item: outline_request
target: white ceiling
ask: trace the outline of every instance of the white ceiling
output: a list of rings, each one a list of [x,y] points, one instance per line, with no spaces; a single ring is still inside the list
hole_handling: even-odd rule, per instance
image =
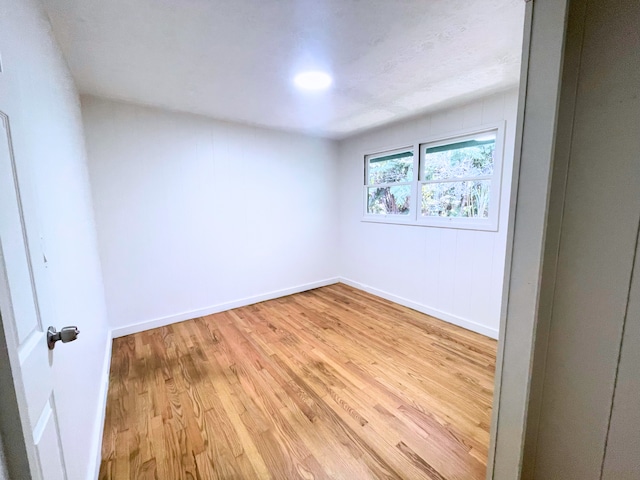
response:
[[[362,130],[516,85],[518,82],[525,0],[43,0],[80,92],[236,121],[341,138]],[[306,68],[324,68],[334,76],[334,84],[328,92],[298,92],[292,87],[292,75]]]

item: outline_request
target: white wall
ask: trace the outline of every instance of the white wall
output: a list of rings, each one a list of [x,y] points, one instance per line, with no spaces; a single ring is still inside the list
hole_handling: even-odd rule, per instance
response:
[[[340,214],[339,218],[340,274],[347,282],[469,329],[497,338],[499,325],[506,245],[507,207],[509,203],[517,103],[517,90],[511,90],[479,101],[369,132],[343,141],[339,143]],[[497,122],[506,120],[504,159],[499,229],[495,232],[416,226],[409,226],[362,222],[363,202],[362,193],[364,152],[372,153],[395,146],[400,147],[420,139]]]
[[[21,190],[24,195],[27,229],[34,261],[42,261],[42,250],[48,258],[49,288],[36,277],[36,285],[42,306],[44,321],[54,326],[77,325],[82,333],[78,341],[55,349],[52,357],[55,386],[55,397],[66,464],[71,479],[93,477],[100,430],[103,387],[102,375],[107,348],[108,328],[87,169],[79,100],[74,84],[55,40],[51,34],[49,23],[38,0],[0,0],[0,45],[3,67],[0,77],[0,109],[10,117],[16,162]]]
[[[216,121],[202,117],[170,112],[86,97],[83,101],[83,113],[90,163],[90,172],[108,308],[115,336],[208,313],[314,285],[335,276],[337,270],[336,227],[335,145],[327,140]]]
[[[571,134],[557,137],[555,164],[566,164],[562,185],[560,239],[557,249],[557,267],[552,288],[552,309],[547,338],[541,350],[541,368],[533,371],[542,378],[536,395],[540,397],[538,423],[530,426],[530,441],[535,443],[530,455],[533,464],[523,477],[540,479],[559,478],[628,480],[640,478],[640,387],[637,361],[640,349],[640,291],[638,281],[638,235],[640,227],[640,99],[638,92],[640,81],[640,37],[636,23],[640,15],[640,3],[604,0],[599,2],[571,2],[565,55],[561,107],[566,103],[572,106],[571,115],[561,118],[572,127]]]

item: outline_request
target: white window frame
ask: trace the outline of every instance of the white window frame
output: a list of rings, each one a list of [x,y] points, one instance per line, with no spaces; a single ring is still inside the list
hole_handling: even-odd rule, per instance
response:
[[[487,124],[474,128],[432,136],[428,138],[424,138],[400,148],[394,147],[378,150],[374,152],[368,151],[363,154],[364,164],[363,222],[383,223],[448,228],[494,231],[498,230],[500,210],[500,203],[502,184],[502,174],[504,159],[504,139],[505,121]],[[451,181],[465,181],[483,179],[491,179],[491,192],[488,218],[434,217],[422,216],[420,196],[423,184],[430,183],[445,183],[441,181],[423,181],[421,173],[421,167],[423,163],[424,151],[429,147],[455,143],[476,137],[495,131],[496,139],[494,154],[494,166],[492,175],[464,178],[451,179]],[[402,182],[374,185],[368,185],[368,171],[370,159],[408,150],[413,150],[414,155],[413,178],[412,182]],[[394,214],[378,215],[368,213],[368,187],[381,187],[411,184],[411,200],[410,213],[406,215]]]
[[[383,221],[387,223],[391,223],[410,224],[415,223],[415,217],[414,206],[416,191],[416,181],[418,174],[416,168],[418,155],[414,145],[409,145],[404,147],[388,149],[364,155],[364,215],[366,219],[371,219],[371,221]],[[413,180],[405,182],[393,182],[378,184],[369,184],[369,163],[371,159],[377,158],[404,152],[413,151]],[[381,188],[397,186],[403,185],[410,185],[410,195],[411,201],[409,214],[372,214],[368,213],[368,188]]]

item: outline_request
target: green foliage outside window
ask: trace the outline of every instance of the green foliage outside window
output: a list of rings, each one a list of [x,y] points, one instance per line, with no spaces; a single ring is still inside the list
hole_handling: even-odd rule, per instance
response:
[[[482,218],[489,218],[489,204],[491,192],[491,180],[480,178],[474,181],[473,177],[484,177],[493,175],[495,140],[482,142],[464,142],[443,147],[427,148],[424,159],[423,181],[444,180],[440,182],[423,184],[422,188],[421,211],[424,216]],[[465,181],[454,181],[458,178],[467,180]],[[471,143],[476,145],[467,146]]]
[[[371,159],[368,163],[368,185],[375,185],[408,182],[413,181],[413,152],[409,151]],[[410,209],[410,185],[391,185],[368,188],[368,213],[375,214],[408,214]]]

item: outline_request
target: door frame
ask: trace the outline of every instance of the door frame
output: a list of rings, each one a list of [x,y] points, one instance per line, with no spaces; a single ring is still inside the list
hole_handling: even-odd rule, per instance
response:
[[[563,200],[565,195],[568,152],[575,95],[570,81],[563,83],[563,76],[573,68],[579,53],[568,49],[566,37],[570,0],[526,0],[526,10],[514,164],[514,171],[500,329],[496,370],[487,479],[505,480],[530,478],[532,454],[535,450],[542,383],[555,283]]]

